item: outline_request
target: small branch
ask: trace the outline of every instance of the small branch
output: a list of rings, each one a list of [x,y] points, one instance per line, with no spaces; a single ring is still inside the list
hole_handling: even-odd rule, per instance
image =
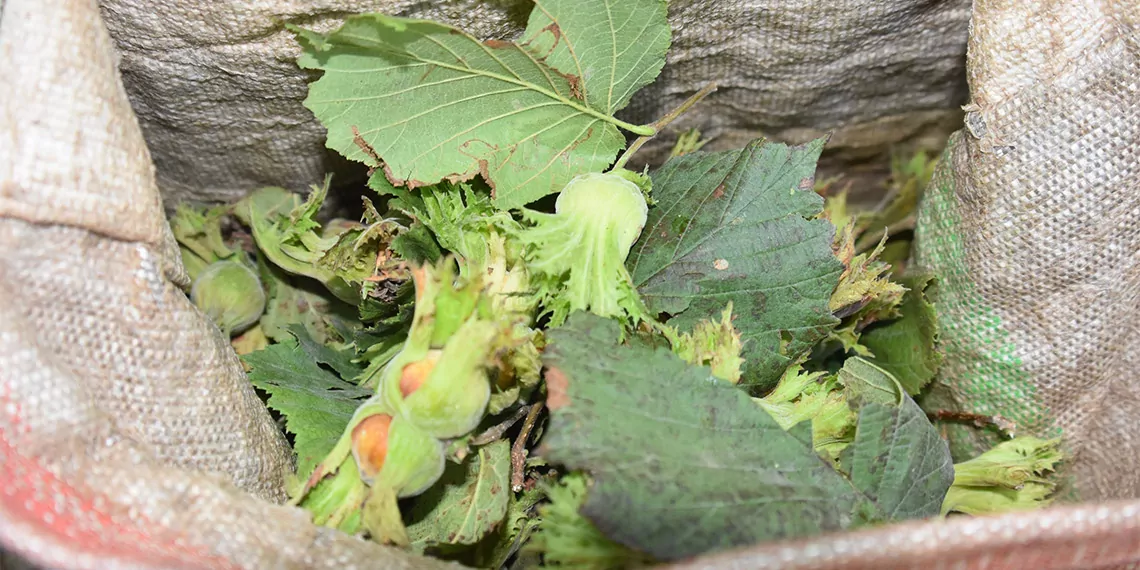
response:
[[[708,95],[716,91],[717,87],[716,83],[710,83],[650,126],[653,132],[647,133],[633,131],[641,136],[625,151],[614,165],[613,170],[622,169],[632,156],[647,142],[664,128],[682,115]]]
[[[470,440],[470,445],[483,445],[500,439],[510,428],[527,414],[532,406],[521,406],[511,417],[488,429]]]
[[[511,485],[513,491],[518,492],[523,491],[525,480],[525,463],[528,453],[526,449],[527,442],[533,429],[536,425],[538,416],[545,405],[540,401],[532,405],[521,428],[520,432],[512,447],[511,454]]]
[[[910,215],[905,218],[894,223],[878,231],[860,236],[855,245],[855,252],[860,253],[878,244],[884,235],[890,236],[900,231],[914,229],[916,220],[914,215]]]
[[[989,416],[962,411],[936,410],[927,414],[932,421],[948,421],[958,423],[969,423],[980,429],[993,428],[1000,432],[1005,437],[1010,438],[1014,437],[1016,430],[1016,424],[1000,416]]]

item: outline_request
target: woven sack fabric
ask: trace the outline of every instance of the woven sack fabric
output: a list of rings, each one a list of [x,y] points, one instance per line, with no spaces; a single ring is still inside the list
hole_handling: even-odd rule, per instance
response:
[[[709,82],[717,82],[721,89],[644,150],[638,160],[661,161],[679,129],[695,126],[714,141],[707,149],[737,148],[759,135],[802,142],[832,131],[830,154],[843,163],[881,153],[895,143],[938,148],[958,123],[966,92],[963,70],[969,0],[670,0],[673,44],[660,80],[640,92],[622,117],[642,123],[652,122]],[[292,22],[323,31],[337,27],[344,15],[372,11],[442,21],[487,38],[507,38],[521,32],[533,3],[523,0],[99,0],[103,14],[120,53],[122,77],[156,165],[158,183],[168,206],[182,200],[231,200],[266,184],[303,191],[343,163],[324,148],[324,131],[303,104],[309,76],[293,63],[301,50],[282,22]]]
[[[1140,441],[1131,428],[1140,410],[1140,386],[1135,380],[1140,348],[1140,142],[1140,3],[1107,0],[1095,2],[976,2],[968,68],[973,91],[963,131],[954,136],[923,202],[917,225],[915,262],[940,276],[937,305],[942,346],[946,356],[939,382],[925,406],[1003,416],[1024,432],[1044,436],[1063,436],[1071,453],[1069,496],[1090,499],[1135,497],[1140,487]],[[987,441],[961,427],[950,431],[956,458],[973,456]]]
[[[198,163],[174,171],[157,156],[177,154],[173,135],[165,148],[154,127],[177,129],[179,104],[159,109],[136,81],[148,74],[137,66],[129,99],[116,65],[138,65],[123,41],[135,25],[138,44],[159,43],[144,21],[126,25],[124,4],[86,0],[6,0],[0,9],[0,201],[0,482],[0,546],[43,568],[433,568],[446,566],[310,525],[304,512],[280,505],[289,449],[251,388],[226,341],[182,294],[186,279],[162,212],[164,201],[232,197],[265,182],[257,176],[290,176],[264,149],[248,151],[269,170],[226,173],[219,156],[203,151],[210,129],[187,113],[182,154]],[[1135,417],[1128,373],[1132,357],[1137,216],[1137,6],[1124,2],[1065,3],[1009,0],[975,3],[970,48],[971,109],[965,131],[954,138],[922,212],[916,262],[939,273],[947,362],[937,397],[966,410],[999,412],[1039,433],[1062,433],[1072,442],[1075,488],[1086,498],[1133,496],[1136,456],[1126,430]],[[1140,503],[1119,501],[984,518],[912,523],[713,555],[680,567],[881,568],[1107,568],[1140,560]],[[932,15],[963,12],[958,2],[880,2],[925,30],[914,37],[939,38],[965,20],[939,20]],[[783,10],[775,34],[808,29],[824,3],[775,1],[756,17]],[[832,103],[818,106],[814,129],[866,122]],[[795,110],[739,121],[743,133],[758,123],[796,125]],[[152,3],[148,22],[157,27],[177,6]],[[251,32],[234,16],[213,40]],[[181,66],[186,77],[224,65],[223,59]],[[975,345],[962,330],[970,328],[998,341]],[[212,49],[242,51],[244,41],[213,41]],[[1005,395],[993,410],[979,410],[980,398]],[[231,12],[266,14],[244,4],[225,4]],[[863,2],[868,25],[884,15]],[[272,98],[250,87],[246,104]],[[225,75],[259,74],[259,70],[228,67]],[[673,18],[698,6],[676,2]],[[293,5],[279,5],[278,16],[300,13]],[[170,44],[171,58],[195,50]],[[234,110],[235,131],[251,126]],[[953,99],[926,99],[927,111]],[[510,6],[492,3],[488,9],[511,15]],[[166,21],[168,36],[189,33]],[[1032,300],[1034,310],[1016,310],[1018,300]],[[993,317],[979,325],[969,320],[980,313]],[[226,158],[240,164],[240,144]],[[852,11],[860,3],[830,3]],[[297,103],[296,92],[278,97]],[[180,178],[186,186],[158,182]]]
[[[3,4],[0,31],[0,170],[0,476],[0,544],[36,564],[52,568],[436,568],[440,563],[410,556],[312,525],[303,511],[282,506],[284,475],[290,467],[288,446],[245,377],[238,360],[216,327],[194,308],[180,288],[187,281],[161,208],[150,158],[115,69],[111,42],[93,2],[78,0],[9,0]]]

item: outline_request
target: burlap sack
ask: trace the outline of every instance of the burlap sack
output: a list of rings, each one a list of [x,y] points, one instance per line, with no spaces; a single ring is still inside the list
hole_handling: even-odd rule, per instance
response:
[[[1132,428],[1140,414],[1140,384],[1136,383],[1140,350],[1140,105],[1140,4],[1132,0],[1083,2],[1056,0],[1039,2],[977,2],[970,39],[969,72],[972,89],[964,130],[955,136],[927,193],[917,225],[915,263],[940,275],[938,308],[944,360],[939,384],[926,405],[1005,417],[1025,432],[1045,436],[1063,435],[1072,454],[1070,497],[1089,499],[1136,497],[1140,491],[1140,440]],[[962,458],[981,450],[985,442],[968,429],[953,430],[952,449]]]
[[[274,505],[283,498],[283,477],[289,465],[289,449],[247,380],[226,339],[191,304],[179,287],[186,279],[163,214],[149,156],[114,67],[114,52],[94,2],[85,0],[7,0],[0,21],[0,84],[5,85],[0,117],[0,543],[36,563],[57,568],[351,568],[355,567],[432,568],[440,565],[311,525],[303,511]]]
[[[0,11],[0,239],[0,545],[39,566],[58,568],[430,568],[442,565],[311,526],[301,510],[278,506],[288,451],[219,332],[196,311],[178,288],[185,280],[165,222],[147,148],[116,71],[112,45],[93,0],[6,0]],[[1080,474],[1100,496],[1114,495],[1100,471],[1112,459],[1123,467],[1135,465],[1135,454],[1120,448],[1131,408],[1111,391],[1127,393],[1127,372],[1131,298],[1117,290],[1137,281],[1132,269],[1137,167],[1136,99],[1122,96],[1136,87],[1135,6],[1087,2],[1080,10],[1022,0],[977,4],[971,58],[977,141],[957,142],[924,215],[933,230],[920,237],[919,261],[933,268],[954,258],[937,254],[939,242],[969,243],[964,273],[987,305],[1002,309],[1001,332],[1028,322],[1053,334],[1085,334],[1061,370],[1087,368],[1096,374],[1063,376],[1076,400],[1097,405],[1032,404],[1049,412],[1069,410],[1059,423],[1071,434],[1077,425]],[[298,121],[303,83],[273,93],[252,88],[266,72],[256,62],[291,64],[283,55],[252,58],[247,69],[207,55],[241,52],[250,39],[274,35],[241,22],[251,13],[295,14],[289,10],[156,6],[127,13],[126,4],[105,3],[103,12],[115,28],[128,66],[131,40],[151,57],[134,60],[135,81],[161,67],[168,81],[182,73],[181,88],[135,83],[134,99],[166,178],[167,200],[229,196],[294,175],[308,183],[321,171],[319,151],[283,152],[303,137],[259,138],[264,130],[304,132]],[[688,55],[695,60],[733,51],[752,81],[721,93],[758,91],[770,73],[769,90],[820,98],[813,115],[797,116],[789,98],[755,96],[776,103],[767,119],[746,118],[727,94],[708,113],[736,113],[742,133],[777,115],[789,125],[874,124],[892,105],[876,106],[853,95],[889,91],[866,83],[917,74],[907,68],[923,54],[903,54],[885,71],[876,64],[887,50],[870,30],[898,30],[916,46],[944,43],[955,21],[933,17],[961,7],[947,2],[772,2],[772,10],[728,17],[743,33],[691,39]],[[1091,568],[1140,559],[1139,503],[1117,503],[994,518],[918,523],[714,556],[689,566],[872,568],[925,566],[967,568]],[[1008,255],[1001,260],[1053,270],[1049,282],[1065,293],[1039,285],[1034,314],[1057,315],[1052,320],[1017,320],[997,291],[1031,287],[989,267],[980,252],[1000,244],[1007,218],[981,218],[1013,188],[1029,197],[1034,181],[1065,198],[1035,215],[1022,215],[1032,203],[1005,206],[1009,222],[1060,249],[1035,245],[1031,255],[1051,254],[1056,264]],[[768,33],[817,45],[798,53],[815,55],[764,71],[740,58]],[[969,406],[972,352],[950,329],[945,386]],[[284,103],[248,124],[249,107],[223,112],[224,98],[185,100],[229,80],[230,105]],[[1093,333],[1065,320],[1097,301],[1124,304],[1105,311]],[[1100,247],[1060,239],[1078,232],[1052,213],[1068,206],[1087,215],[1077,221]],[[1037,29],[1032,41],[986,33],[986,22]],[[796,84],[797,69],[831,68],[832,83]],[[715,21],[713,9],[676,1],[673,17],[688,7],[692,23]],[[969,316],[971,294],[950,292],[947,311]],[[833,49],[858,28],[873,51]],[[211,34],[185,24],[201,9],[219,23]],[[927,90],[916,105],[932,110],[953,98]],[[1051,335],[1052,345],[1021,355],[1022,363],[1066,346]],[[1047,55],[1080,62],[1046,74]],[[1046,368],[1025,366],[1030,383],[1045,385]],[[852,112],[828,111],[827,99],[855,102]],[[928,69],[952,69],[945,56],[932,55]],[[1042,6],[1044,17],[1024,17],[1026,7]],[[999,81],[1012,68],[1022,81]],[[1050,131],[1056,123],[1072,124],[1072,131]],[[1049,134],[1035,138],[1018,124]],[[835,86],[842,98],[817,85]],[[1111,476],[1128,481],[1121,467]],[[903,19],[886,27],[887,15]]]
[[[850,179],[862,172],[851,161],[882,153],[894,143],[940,148],[948,134],[958,127],[966,92],[963,70],[969,0],[671,0],[669,10],[674,33],[667,64],[658,81],[641,92],[621,116],[638,123],[651,123],[712,80],[721,88],[638,156],[638,160],[660,161],[674,142],[671,134],[694,125],[713,140],[708,150],[737,148],[760,135],[802,141],[833,131],[825,167],[841,165]],[[521,31],[532,4],[525,0],[325,0],[310,2],[282,0],[187,0],[157,4],[148,0],[101,0],[102,12],[119,49],[123,79],[157,167],[159,187],[168,205],[186,199],[235,199],[261,185],[283,186],[300,191],[321,180],[328,166],[341,164],[324,146],[324,131],[301,102],[307,92],[306,75],[294,63],[300,48],[281,23],[288,21],[323,30],[335,27],[343,14],[373,11],[438,20],[468,29],[483,37],[504,37]],[[870,177],[886,162],[871,160]],[[856,183],[855,193],[873,185]]]

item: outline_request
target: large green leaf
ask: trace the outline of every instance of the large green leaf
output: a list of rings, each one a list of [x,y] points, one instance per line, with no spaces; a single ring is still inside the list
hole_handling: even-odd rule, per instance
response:
[[[313,83],[304,103],[328,129],[328,146],[351,159],[380,167],[393,184],[415,188],[446,180],[462,181],[481,173],[494,190],[495,203],[502,208],[517,207],[560,190],[574,175],[607,168],[625,142],[618,126],[648,135],[652,128],[631,126],[611,116],[619,99],[612,97],[583,101],[582,87],[593,88],[603,79],[559,73],[519,44],[501,41],[482,42],[461,30],[433,22],[369,14],[349,17],[341,28],[327,35],[299,31],[305,52],[299,60],[301,67],[324,70],[323,78]],[[669,30],[664,13],[652,10],[661,0],[631,0],[628,7],[610,14],[589,14],[596,22],[616,26],[631,17],[645,17],[638,27],[626,26],[620,38],[609,34],[604,37],[581,25],[583,13],[575,0],[549,0],[542,5],[553,15],[576,13],[559,32],[565,46],[573,45],[587,64],[602,50],[610,54],[610,67],[587,66],[585,73],[600,71],[620,82],[614,91],[617,95],[656,76],[662,64],[665,50],[654,49],[633,60],[617,52],[645,42],[655,47]],[[557,29],[546,25],[546,31],[527,29],[537,43]]]
[[[370,391],[345,381],[323,368],[302,348],[294,343],[279,343],[242,357],[250,367],[249,378],[253,385],[269,393],[268,406],[280,412],[286,418],[285,429],[295,435],[294,449],[297,454],[297,472],[302,478],[307,477],[317,463],[332,450],[360,403],[371,395]]]
[[[583,101],[589,106],[611,114],[625,107],[635,92],[653,81],[663,66],[670,43],[670,29],[666,22],[666,0],[635,1],[625,0],[578,0],[571,2],[555,0],[537,0],[529,21],[524,46],[543,61],[569,77],[582,78],[577,85]]]
[[[862,407],[854,443],[848,448],[851,478],[812,450],[811,429],[805,422],[786,432],[742,390],[712,377],[709,369],[688,365],[666,349],[618,342],[621,332],[616,322],[577,312],[566,325],[550,332],[551,343],[546,350],[548,404],[553,414],[540,454],[553,461],[590,472],[594,481],[582,512],[613,540],[665,561],[762,541],[807,536],[895,518],[935,516],[954,474],[947,449],[916,405],[898,391],[902,406],[868,402]]]
[[[412,521],[407,526],[409,538],[418,550],[441,544],[465,545],[474,544],[492,531],[504,520],[510,498],[510,443],[506,440],[500,440],[479,448],[478,453],[467,458],[463,465],[449,464],[440,480],[424,494],[419,497],[409,515]]]
[[[863,494],[875,503],[888,520],[930,517],[940,513],[943,500],[954,479],[954,467],[947,445],[916,403],[900,391],[901,386],[885,371],[860,358],[850,358],[844,365],[838,377],[852,393],[851,398],[860,406],[855,438],[839,457],[842,468]]]
[[[831,251],[834,229],[828,221],[814,218],[823,208],[823,199],[813,191],[814,171],[824,140],[796,147],[757,141],[740,150],[711,153],[697,152],[672,159],[652,175],[655,207],[650,210],[647,224],[626,265],[650,309],[675,315],[669,323],[686,330],[702,319],[716,319],[731,300],[745,348],[744,382],[770,389],[793,359],[807,351],[837,323],[827,306],[843,267]]]
[[[873,353],[876,364],[897,378],[910,395],[918,394],[934,377],[942,361],[942,353],[936,348],[937,334],[937,318],[935,310],[928,297],[935,292],[931,274],[906,278],[903,283],[910,289],[904,297],[901,307],[902,317],[894,321],[873,325],[862,333],[860,342]]]

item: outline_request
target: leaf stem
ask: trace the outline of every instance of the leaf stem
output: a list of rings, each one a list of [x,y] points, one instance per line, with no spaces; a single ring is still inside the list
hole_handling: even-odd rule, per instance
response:
[[[652,137],[659,131],[652,125],[636,125],[620,120],[615,117],[610,117],[610,120],[617,126],[642,137]]]
[[[632,143],[614,165],[612,170],[616,170],[624,167],[632,156],[647,142],[664,128],[685,113],[692,107],[717,89],[716,83],[710,83],[683,102],[677,107],[647,127],[636,127],[641,130],[627,129],[641,136]]]

